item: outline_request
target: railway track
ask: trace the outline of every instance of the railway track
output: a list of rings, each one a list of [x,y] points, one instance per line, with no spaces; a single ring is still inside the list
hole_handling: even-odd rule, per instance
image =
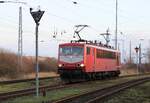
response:
[[[12,80],[4,81],[0,81],[0,85],[3,84],[7,84],[18,83],[25,82],[34,81],[36,79],[34,78],[30,79],[26,79]],[[56,77],[44,77],[38,79],[40,80],[52,79],[59,78],[59,76],[58,76],[54,76]]]
[[[26,79],[12,80],[4,81],[0,81],[0,85],[2,84],[6,85],[4,84],[9,84],[18,83],[25,82],[34,81],[36,79],[34,78],[30,79]],[[44,77],[38,79],[40,80],[52,79],[56,79],[60,77],[58,76],[54,76],[56,77]],[[124,77],[128,77],[137,76],[135,73],[134,75],[120,76],[121,78]],[[141,74],[138,76],[146,75],[150,75],[150,73],[145,73],[147,74]]]
[[[4,93],[0,93],[0,101],[7,100],[11,98],[19,97],[28,95],[32,95],[36,93],[36,88],[27,88],[29,89],[25,89],[11,92]],[[77,85],[80,85],[82,83],[77,83],[73,84],[61,84],[55,85],[41,86],[39,88],[40,95],[46,95],[44,94],[48,91],[59,89],[66,88]]]
[[[23,96],[36,94],[35,93],[36,91],[35,90],[37,89],[33,88],[29,88],[29,89],[20,90],[11,92],[4,93],[0,93],[0,101],[6,100],[12,98]],[[40,92],[40,94],[45,92],[48,91],[56,89],[58,89],[63,88],[68,86],[62,85],[54,85],[52,86],[40,86],[39,90]]]
[[[54,103],[100,103],[100,101],[107,97],[119,92],[128,88],[141,84],[150,80],[150,77],[144,77],[146,78],[134,79],[136,80],[131,80],[127,82],[119,84],[105,88],[96,90],[91,92],[84,93],[79,95],[75,95],[71,97],[66,98],[53,102]]]
[[[29,88],[27,89],[21,90],[10,92],[4,93],[0,93],[0,101],[7,100],[11,98],[19,97],[28,95],[32,95],[35,94],[35,90],[37,89],[33,88]],[[68,87],[80,85],[85,83],[86,85],[89,83],[85,82],[82,83],[78,82],[80,83],[70,84],[65,85],[63,84],[54,85],[46,86],[40,86],[40,94],[42,95],[48,91],[59,89],[68,88]],[[121,76],[120,78],[132,77],[134,75],[130,76]],[[59,102],[58,100],[58,103],[67,103],[65,102],[61,102],[63,101]],[[113,79],[109,79],[107,80],[111,80]],[[116,79],[115,77],[114,79]],[[104,79],[103,81],[105,81]]]

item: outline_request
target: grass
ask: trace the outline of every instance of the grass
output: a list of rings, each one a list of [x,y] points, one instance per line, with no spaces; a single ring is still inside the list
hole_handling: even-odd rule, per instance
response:
[[[9,91],[14,91],[26,88],[31,87],[34,85],[30,82],[29,84],[29,82],[27,83],[23,82],[25,83],[17,83],[9,85],[0,85],[0,93],[9,92],[7,91],[11,92]]]
[[[114,80],[100,81],[94,81],[93,83],[93,81],[87,84],[88,83],[83,84],[79,86],[76,85],[76,86],[71,87],[63,89],[59,89],[48,92],[47,91],[47,96],[45,97],[39,96],[41,97],[37,98],[34,96],[27,96],[14,99],[2,102],[3,103],[42,103],[42,101],[52,101],[59,100],[59,99],[73,95],[80,94],[88,91],[92,91],[98,89],[103,88],[117,84],[123,82],[133,79],[137,78],[135,77],[132,77],[128,78],[122,78]],[[112,103],[117,103],[115,102],[109,102]],[[125,102],[121,102],[119,103],[123,103]],[[134,103],[136,103],[135,101]]]
[[[17,83],[9,84],[1,84],[0,87],[0,93],[2,93],[14,91],[28,88],[32,88],[35,87],[35,81],[32,81],[28,82]],[[40,80],[40,84],[41,86],[44,85],[53,85],[59,83],[59,80],[53,79],[47,79],[45,80]]]
[[[49,98],[40,96],[37,98],[36,96],[32,96],[32,98],[23,97],[21,98],[16,99],[12,101],[11,100],[9,101],[4,102],[6,103],[40,103],[44,102],[49,101]],[[3,102],[2,101],[2,103],[3,103]]]
[[[113,96],[114,97],[109,98],[109,100],[102,102],[105,103],[150,103],[150,87],[149,89],[150,85],[150,82],[146,82],[148,83],[145,83],[136,87],[129,89],[125,90],[125,91]]]
[[[77,94],[81,92],[82,91],[73,88],[71,89],[64,89],[64,91],[59,91],[55,90],[50,93],[48,93],[46,97],[39,96],[38,99],[36,96],[32,96],[32,98],[31,98],[28,96],[26,96],[19,98],[7,101],[3,102],[6,103],[42,103],[44,100],[44,102],[58,99],[59,98],[61,98],[72,95],[73,94]]]

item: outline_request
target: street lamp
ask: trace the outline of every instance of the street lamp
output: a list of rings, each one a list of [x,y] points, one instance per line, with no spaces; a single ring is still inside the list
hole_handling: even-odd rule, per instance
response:
[[[135,47],[136,54],[136,58],[137,68],[137,74],[139,74],[138,61],[138,56],[139,48],[137,47]]]
[[[36,46],[35,48],[36,52],[36,62],[35,60],[36,64],[36,96],[39,96],[39,69],[38,56],[38,31],[39,23],[44,13],[45,12],[40,10],[40,9],[37,11],[33,11],[32,7],[31,9],[30,7],[30,12],[36,24],[36,38],[35,36],[36,40],[35,42]]]

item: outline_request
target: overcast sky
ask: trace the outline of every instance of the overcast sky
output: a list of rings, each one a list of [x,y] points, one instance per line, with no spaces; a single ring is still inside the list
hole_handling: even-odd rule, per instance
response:
[[[23,6],[23,51],[24,55],[35,55],[35,24],[30,14],[29,9],[31,7],[35,8],[39,7],[46,12],[45,13],[42,18],[40,22],[39,33],[39,41],[45,41],[43,42],[39,42],[39,55],[44,56],[57,57],[58,45],[60,43],[67,42],[72,39],[74,29],[74,25],[81,24],[86,24],[91,26],[83,31],[81,35],[83,38],[95,40],[93,39],[104,41],[102,36],[98,35],[101,33],[104,33],[108,27],[112,35],[111,38],[114,39],[115,27],[115,0],[74,0],[78,4],[73,4],[72,0],[19,0],[22,1],[27,2],[28,5],[15,4],[11,3],[0,4],[0,48],[8,49],[12,51],[17,52],[18,34],[18,12],[19,6]],[[140,43],[139,39],[144,39],[144,41],[141,41],[143,45],[143,48],[147,48],[150,37],[150,19],[149,21],[150,15],[149,11],[150,9],[150,0],[118,0],[119,9],[118,10],[118,39],[125,39],[125,51],[129,46],[129,40],[132,40],[133,44],[133,48]],[[58,34],[54,40],[53,38],[54,30]],[[61,36],[61,32],[65,32],[63,31],[67,32],[62,34]],[[124,35],[121,35],[120,32],[123,32]],[[114,45],[114,43],[112,40],[111,44]],[[121,43],[120,41],[120,45],[122,45]]]

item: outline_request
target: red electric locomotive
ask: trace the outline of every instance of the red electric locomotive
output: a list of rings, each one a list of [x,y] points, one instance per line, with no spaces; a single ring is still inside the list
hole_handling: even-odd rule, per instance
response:
[[[109,46],[105,46],[99,43],[93,43],[89,42],[85,41],[87,42],[74,42],[62,44],[59,45],[58,65],[58,72],[60,75],[61,79],[70,81],[76,79],[76,80],[81,79],[93,79],[102,78],[108,76],[118,76],[120,73],[119,66],[120,68],[120,52],[116,50]]]
[[[120,53],[119,51],[114,49],[110,46],[101,44],[102,43],[93,42],[81,39],[79,32],[85,28],[86,27],[88,27],[88,25],[78,25],[74,26],[76,27],[75,33],[79,38],[79,40],[77,41],[71,41],[71,43],[60,44],[59,46],[58,63],[58,73],[59,73],[62,80],[68,81],[84,79],[88,80],[91,79],[97,79],[106,77],[114,76],[118,76],[120,73],[119,66],[120,68]],[[107,33],[108,35],[108,32]]]

